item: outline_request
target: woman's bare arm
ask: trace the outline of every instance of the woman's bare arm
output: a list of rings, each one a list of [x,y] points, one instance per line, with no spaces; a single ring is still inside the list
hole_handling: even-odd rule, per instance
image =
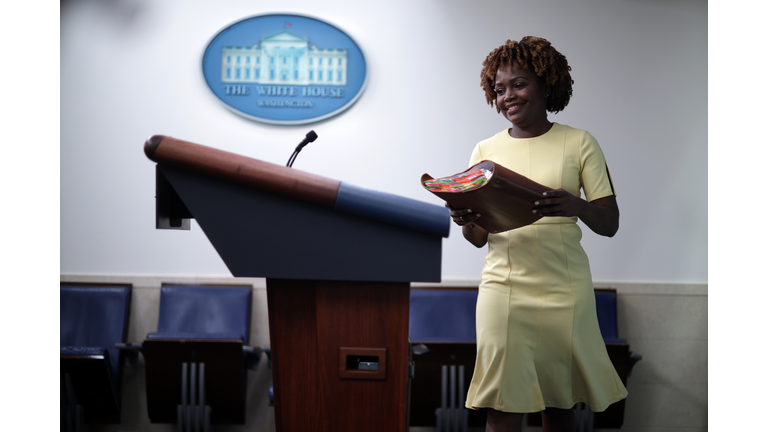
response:
[[[543,198],[535,202],[535,212],[545,216],[564,216],[568,217],[575,216],[582,220],[584,224],[597,234],[613,238],[619,227],[619,209],[615,196],[610,196],[594,200],[589,202],[573,195],[562,189],[545,192]]]
[[[475,213],[470,209],[455,209],[447,204],[446,205],[450,210],[452,220],[458,225],[462,227],[462,233],[467,240],[475,246],[479,248],[483,246],[487,243],[488,232],[484,229],[474,223],[478,218],[482,217],[482,215]]]

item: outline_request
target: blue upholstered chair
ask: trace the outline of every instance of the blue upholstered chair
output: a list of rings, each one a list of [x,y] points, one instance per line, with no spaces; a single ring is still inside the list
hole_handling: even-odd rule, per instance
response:
[[[131,295],[131,286],[97,285],[77,285],[61,284],[60,289],[60,361],[61,383],[61,431],[81,431],[84,424],[120,424],[120,417],[123,353],[115,348],[115,344],[124,342],[127,334]]]
[[[627,344],[627,340],[618,337],[618,329],[617,294],[615,289],[607,288],[603,289],[597,288],[595,292],[598,321],[604,342],[610,347],[612,344],[621,345]],[[642,359],[642,355],[629,351],[629,357],[627,365],[627,377],[631,376],[631,372],[634,365]]]
[[[618,334],[617,303],[617,296],[615,290],[595,289],[596,308],[601,334],[606,343],[626,343],[626,339],[619,339]]]
[[[444,289],[411,289],[409,328],[409,337],[412,343],[444,342],[457,343],[476,343],[475,320],[475,313],[477,297],[477,290]]]
[[[618,321],[617,290],[612,288],[596,288],[595,293],[597,317],[603,339],[610,358],[615,368],[625,385],[635,363],[642,359],[642,355],[632,352],[626,339],[619,338]],[[610,406],[606,411],[599,413],[593,413],[586,405],[581,415],[586,421],[585,432],[591,432],[593,428],[604,429],[619,429],[623,424],[625,399]]]
[[[250,333],[252,287],[220,286],[162,286],[161,291],[158,331],[148,334],[142,345],[146,368],[148,414],[152,423],[176,423],[179,430],[208,430],[211,424],[245,424],[246,374],[249,364],[255,368],[262,350],[247,345]]]
[[[163,286],[161,290],[160,307],[157,332],[148,334],[147,338],[212,339],[238,339],[247,344],[250,334],[251,302],[251,287],[213,286]]]
[[[468,426],[483,426],[483,420],[478,412],[470,412],[464,408],[464,399],[474,368],[476,349],[475,314],[477,297],[477,289],[411,289],[409,325],[409,337],[413,350],[415,366],[414,379],[411,386],[411,426],[435,426],[436,432],[449,431],[459,432],[467,430]]]

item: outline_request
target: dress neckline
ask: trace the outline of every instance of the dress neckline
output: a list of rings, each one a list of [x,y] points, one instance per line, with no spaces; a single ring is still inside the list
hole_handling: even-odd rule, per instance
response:
[[[520,138],[512,137],[509,133],[512,128],[505,129],[502,133],[507,137],[512,140],[519,141],[533,140],[545,137],[553,132],[557,128],[561,126],[558,122],[552,122],[552,125],[548,131],[541,135],[533,137],[525,138]]]

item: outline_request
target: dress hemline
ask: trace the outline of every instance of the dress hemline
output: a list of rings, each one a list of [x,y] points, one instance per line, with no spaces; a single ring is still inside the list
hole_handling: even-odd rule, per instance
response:
[[[592,411],[597,413],[605,411],[612,405],[625,399],[628,394],[622,395],[617,395],[608,402],[605,406],[597,407],[603,409],[594,409],[588,400],[578,399],[574,399],[575,401],[570,407],[566,406],[558,406],[558,404],[546,405],[543,407],[534,407],[521,410],[513,410],[497,406],[499,405],[491,406],[473,406],[465,403],[465,408],[477,411],[481,409],[493,409],[500,412],[524,414],[529,413],[535,413],[543,411],[548,408],[565,409],[572,409],[577,403],[584,403],[589,406]]]

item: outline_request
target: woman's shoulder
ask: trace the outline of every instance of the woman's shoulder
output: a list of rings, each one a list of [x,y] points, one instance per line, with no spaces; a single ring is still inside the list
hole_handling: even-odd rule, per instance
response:
[[[584,129],[575,128],[570,126],[557,123],[553,123],[552,131],[558,131],[566,136],[570,140],[576,143],[580,143],[582,145],[597,145],[597,141],[591,133]]]
[[[559,130],[567,133],[576,135],[589,134],[586,130],[577,128],[571,126],[553,122],[553,130]]]
[[[510,139],[507,128],[496,134],[477,143],[472,152],[470,159],[470,166],[471,166],[485,159],[493,159],[497,153],[497,149],[504,147],[503,144]]]
[[[509,131],[508,133],[509,128],[507,128],[494,135],[479,142],[476,146],[483,146],[495,143],[509,139]]]

